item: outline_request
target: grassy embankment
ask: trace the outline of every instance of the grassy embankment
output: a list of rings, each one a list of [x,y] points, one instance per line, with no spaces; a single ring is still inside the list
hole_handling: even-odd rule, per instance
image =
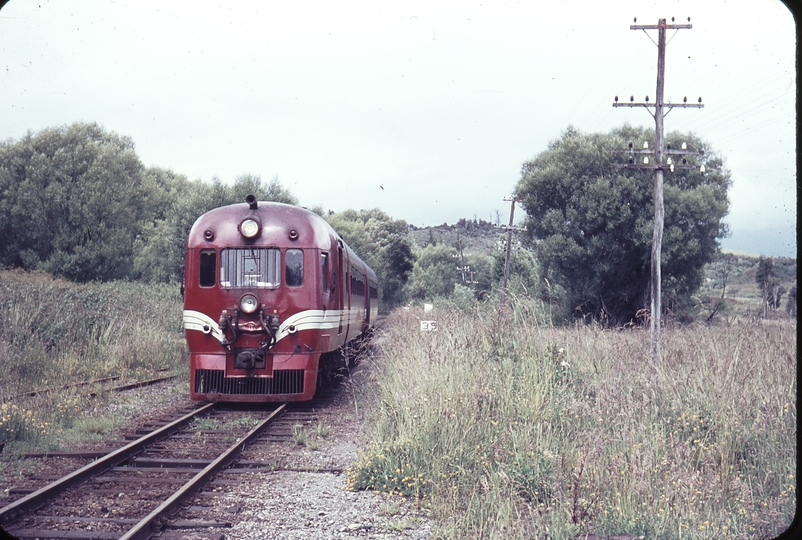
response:
[[[665,329],[660,360],[649,362],[649,330],[604,330],[596,326],[552,327],[539,319],[536,308],[525,314],[521,302],[502,330],[491,305],[472,312],[442,308],[432,313],[399,310],[392,313],[385,334],[376,339],[382,352],[376,371],[377,402],[375,439],[349,472],[350,487],[421,496],[438,519],[441,538],[572,538],[587,531],[602,536],[627,533],[662,539],[756,538],[777,536],[792,522],[796,504],[796,321],[710,326],[702,324]],[[437,332],[420,332],[421,319],[436,319]]]
[[[138,380],[155,377],[154,370],[167,368],[186,380],[188,372],[181,320],[181,301],[177,287],[153,286],[124,282],[79,285],[41,274],[0,270],[0,443],[4,444],[3,457],[37,446],[56,450],[65,442],[111,428],[110,419],[87,415],[86,396],[93,388],[59,390],[63,385],[119,375],[121,381]],[[21,398],[20,394],[49,388],[56,390],[33,398]],[[113,396],[97,397],[99,403]]]

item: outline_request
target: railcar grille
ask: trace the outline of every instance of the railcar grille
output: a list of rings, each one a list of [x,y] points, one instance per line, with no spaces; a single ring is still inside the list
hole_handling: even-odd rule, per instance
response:
[[[221,370],[197,369],[195,373],[195,392],[201,394],[216,393],[220,394],[251,395],[302,394],[304,390],[304,370],[274,370],[272,378],[257,378],[251,377],[241,378],[225,377],[225,372]]]

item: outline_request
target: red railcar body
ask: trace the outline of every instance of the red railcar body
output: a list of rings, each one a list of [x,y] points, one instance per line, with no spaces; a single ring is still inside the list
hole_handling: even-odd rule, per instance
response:
[[[246,202],[213,209],[200,217],[192,227],[187,244],[184,284],[184,327],[190,354],[190,391],[192,400],[243,402],[302,401],[312,399],[318,385],[319,368],[332,368],[339,349],[370,330],[378,314],[378,283],[374,272],[352,251],[323,218],[301,207],[278,203],[257,201],[250,195]]]

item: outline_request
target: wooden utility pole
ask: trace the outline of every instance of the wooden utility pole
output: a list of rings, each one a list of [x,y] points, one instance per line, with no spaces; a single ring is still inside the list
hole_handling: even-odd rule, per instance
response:
[[[629,103],[619,103],[617,95],[613,107],[627,107],[642,106],[648,109],[654,106],[655,132],[655,148],[651,152],[645,143],[643,151],[635,151],[631,142],[628,149],[632,155],[646,153],[654,155],[654,164],[648,164],[648,158],[644,158],[644,164],[636,164],[631,156],[629,164],[617,166],[624,168],[653,169],[655,173],[654,182],[654,227],[651,254],[651,336],[650,355],[653,361],[659,356],[661,319],[661,254],[664,223],[664,205],[663,194],[664,166],[663,159],[665,154],[696,153],[686,151],[684,144],[682,151],[667,152],[664,139],[664,117],[673,107],[703,107],[700,97],[697,104],[687,104],[687,97],[682,104],[664,103],[665,54],[667,29],[692,29],[692,24],[672,24],[667,24],[665,19],[659,19],[658,25],[630,25],[631,30],[658,30],[658,43],[657,85],[654,105],[649,103],[648,95],[644,103],[635,103],[632,96]],[[670,160],[664,165],[672,172],[677,168],[692,168],[685,166],[675,166]]]
[[[457,238],[456,247],[458,251],[457,257],[458,257],[460,262],[457,269],[461,274],[461,278],[463,283],[466,281],[465,276],[466,267],[464,257],[463,249],[464,243],[461,239],[459,230],[457,233]]]
[[[505,255],[505,261],[502,288],[500,292],[499,320],[500,324],[503,323],[509,272],[509,266],[511,251],[511,246],[512,232],[517,229],[513,225],[515,203],[521,201],[513,196],[512,198],[503,200],[511,202],[511,206],[509,222],[507,229],[507,235]]]

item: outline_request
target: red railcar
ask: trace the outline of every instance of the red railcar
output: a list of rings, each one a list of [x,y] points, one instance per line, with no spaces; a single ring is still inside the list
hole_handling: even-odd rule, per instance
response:
[[[190,353],[190,391],[192,400],[246,402],[299,401],[312,399],[324,372],[337,367],[342,347],[366,333],[372,326],[378,314],[378,283],[374,272],[360,260],[323,218],[301,207],[278,203],[257,201],[249,195],[245,203],[216,208],[201,216],[192,227],[187,244],[184,284],[184,327]]]

